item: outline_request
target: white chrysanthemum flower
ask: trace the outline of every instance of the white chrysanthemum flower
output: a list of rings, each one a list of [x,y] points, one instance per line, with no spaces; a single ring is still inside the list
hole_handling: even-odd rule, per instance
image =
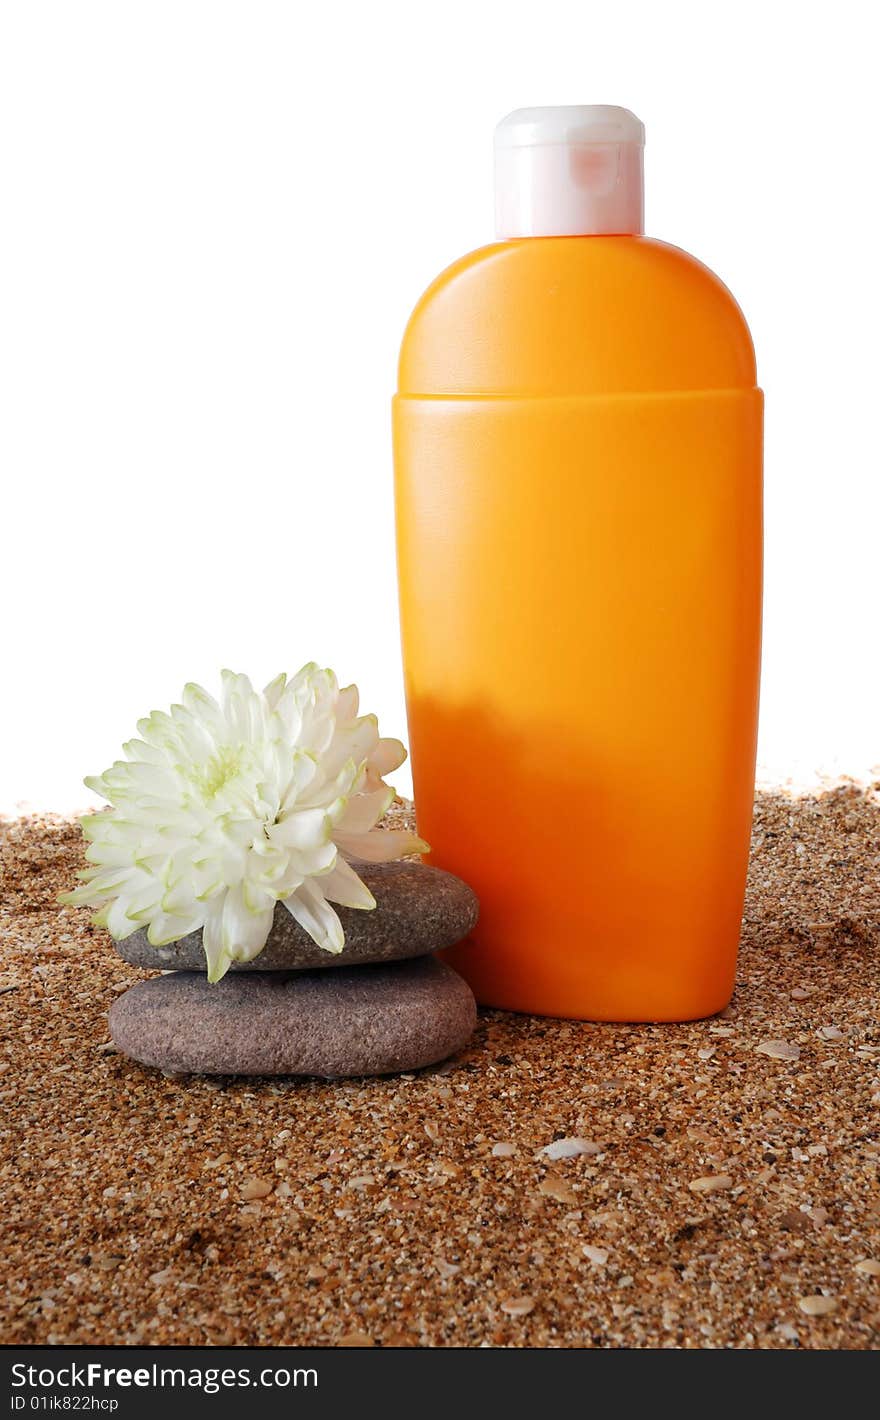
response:
[[[379,738],[376,716],[358,716],[358,688],[340,689],[334,673],[309,663],[290,681],[282,674],[260,693],[245,675],[223,672],[220,704],[194,683],[185,687],[182,704],[138,722],[140,737],[123,746],[126,758],[86,784],[113,805],[81,820],[91,866],[79,874],[84,884],[60,900],[100,908],[95,920],[119,940],[146,926],[150,943],[159,948],[201,928],[210,981],[219,981],[233,961],[252,961],[265,945],[279,900],[322,949],[337,954],[344,948],[344,929],[331,903],[362,909],[374,909],[375,901],[349,861],[386,861],[428,849],[413,833],[376,830],[395,793],[382,779],[404,761],[406,752],[398,740]]]

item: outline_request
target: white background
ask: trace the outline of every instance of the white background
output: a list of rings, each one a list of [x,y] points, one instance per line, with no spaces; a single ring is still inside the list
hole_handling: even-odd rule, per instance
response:
[[[224,664],[263,680],[314,657],[356,682],[387,733],[404,734],[393,553],[389,413],[399,339],[410,308],[432,277],[457,256],[492,239],[491,129],[506,111],[525,104],[607,102],[628,105],[647,123],[647,231],[693,251],[729,283],[750,320],[767,400],[767,592],[761,759],[779,773],[834,767],[860,772],[880,758],[880,666],[876,630],[878,544],[878,311],[876,90],[869,4],[515,3],[347,4],[27,1],[0,10],[0,455],[3,478],[3,670],[0,801],[66,809],[89,802],[80,777],[108,765],[142,713],[170,702],[189,678],[213,686]]]

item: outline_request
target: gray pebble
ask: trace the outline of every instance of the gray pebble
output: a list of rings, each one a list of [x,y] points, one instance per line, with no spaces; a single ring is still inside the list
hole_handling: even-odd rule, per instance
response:
[[[422,956],[458,943],[471,932],[478,918],[478,901],[472,889],[457,876],[424,864],[400,861],[380,864],[354,864],[356,871],[376,898],[377,908],[367,911],[340,907],[336,909],[347,937],[342,953],[334,956],[316,945],[281,903],[276,905],[273,923],[265,948],[252,962],[233,962],[231,971],[244,972],[343,967],[348,965],[385,962]],[[148,969],[205,971],[205,960],[200,930],[162,948],[152,947],[144,930],[114,944],[121,957],[133,965]]]
[[[413,1070],[442,1060],[462,1047],[476,1024],[476,1007],[470,988],[453,970],[432,956],[402,963],[311,972],[230,974],[214,985],[201,973],[176,973],[140,981],[112,1003],[109,1019],[112,1038],[121,1051],[143,1064],[176,1073],[236,1075],[315,1075],[327,1078],[383,1074]]]

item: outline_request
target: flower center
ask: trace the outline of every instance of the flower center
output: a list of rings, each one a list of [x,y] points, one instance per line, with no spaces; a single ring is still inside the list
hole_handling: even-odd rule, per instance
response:
[[[193,766],[192,780],[200,795],[206,800],[213,798],[233,779],[239,774],[242,768],[242,746],[226,746],[219,750],[201,765]]]

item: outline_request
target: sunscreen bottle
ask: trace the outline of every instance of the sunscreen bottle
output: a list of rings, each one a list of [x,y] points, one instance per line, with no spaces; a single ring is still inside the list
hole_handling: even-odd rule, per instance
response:
[[[760,649],[762,524],[762,403],[750,334],[731,292],[705,267],[678,248],[643,237],[643,126],[625,108],[591,106],[518,110],[500,123],[495,139],[497,242],[455,262],[424,294],[403,339],[394,409],[395,480],[402,641],[416,812],[434,864],[461,874],[478,892],[482,914],[472,939],[447,955],[486,1005],[562,1017],[628,1021],[686,1020],[720,1011],[731,997],[743,905],[753,798]]]

